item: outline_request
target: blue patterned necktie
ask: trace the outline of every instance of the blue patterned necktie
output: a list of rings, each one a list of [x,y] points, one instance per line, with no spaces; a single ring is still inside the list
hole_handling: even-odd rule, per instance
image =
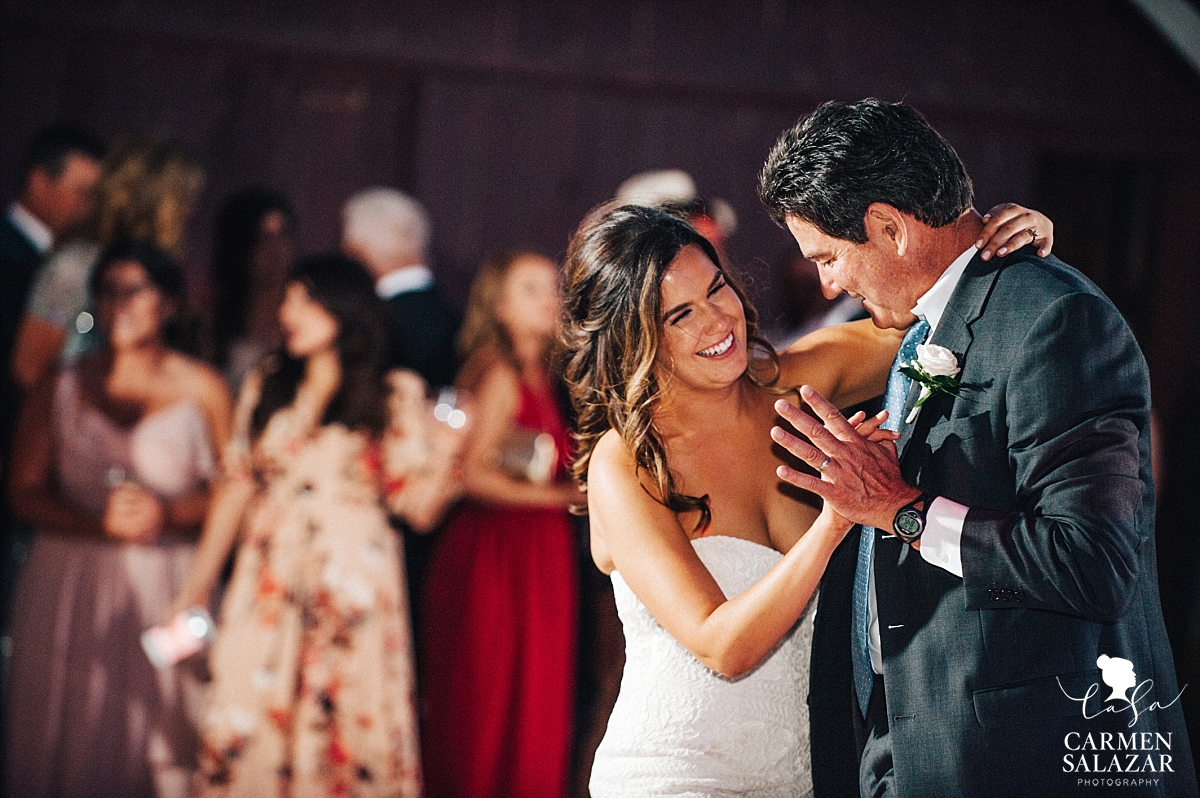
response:
[[[873,684],[873,672],[870,660],[869,643],[869,591],[874,543],[877,531],[874,527],[863,526],[861,532],[853,590],[852,629],[852,656],[854,683],[860,711],[865,719]],[[922,318],[910,327],[906,333],[891,368],[885,393],[885,407],[889,416],[882,426],[891,430],[897,430],[903,417],[904,408],[912,380],[899,371],[902,366],[916,359],[916,347],[924,342],[930,330],[930,324]]]

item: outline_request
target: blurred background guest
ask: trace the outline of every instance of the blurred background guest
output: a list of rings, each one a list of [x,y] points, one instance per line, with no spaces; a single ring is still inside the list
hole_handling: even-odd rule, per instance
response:
[[[119,243],[102,254],[89,286],[105,341],[78,361],[39,383],[25,404],[14,449],[11,489],[15,512],[39,530],[15,598],[6,793],[15,796],[183,796],[195,761],[199,683],[191,670],[156,671],[137,645],[141,631],[164,620],[163,609],[182,583],[193,556],[195,535],[205,512],[215,447],[229,431],[230,400],[223,382],[213,370],[184,354],[175,324],[183,302],[183,276],[169,257],[150,242]]]
[[[146,240],[175,259],[183,256],[185,225],[205,180],[202,169],[174,139],[147,136],[128,139],[116,146],[106,159],[95,189],[94,213],[78,237],[66,242],[49,257],[33,285],[13,354],[14,372],[22,386],[29,388],[54,369],[61,357],[69,362],[97,343],[99,337],[88,302],[88,278],[102,250],[122,240]]]
[[[6,365],[10,362],[18,327],[36,270],[58,240],[85,220],[91,211],[93,189],[100,175],[104,146],[89,132],[70,124],[59,124],[39,130],[31,139],[22,158],[19,171],[20,194],[0,221],[0,278],[3,288],[0,292],[0,355]],[[16,409],[6,405],[5,413]]]
[[[85,219],[91,208],[93,188],[101,172],[100,161],[104,153],[103,144],[90,132],[71,124],[61,123],[41,129],[32,136],[21,155],[18,170],[19,195],[0,219],[0,364],[0,474],[7,473],[13,429],[17,420],[21,392],[10,367],[20,321],[36,271],[55,243]],[[10,639],[7,635],[11,595],[19,567],[27,550],[30,533],[13,520],[5,495],[0,501],[0,706],[10,650]],[[0,709],[0,727],[4,726]]]
[[[375,295],[372,277],[354,260],[336,254],[303,260],[290,272],[279,311],[283,346],[243,383],[235,415],[235,434],[223,460],[224,478],[214,496],[196,565],[174,603],[174,612],[204,602],[235,540],[240,540],[210,662],[213,673],[211,699],[202,721],[203,748],[195,787],[200,795],[320,795],[417,796],[421,788],[409,619],[399,540],[386,522],[389,510],[419,528],[429,528],[450,497],[451,458],[429,459],[435,448],[412,417],[397,418],[414,401],[426,407],[424,383],[410,371],[388,378],[386,308]]]
[[[284,195],[266,188],[252,187],[236,192],[224,202],[217,214],[213,267],[215,286],[212,360],[236,389],[247,373],[267,354],[277,348],[279,341],[277,312],[283,297],[284,284],[295,253],[295,218],[291,205]]]
[[[72,362],[102,337],[95,325],[95,308],[88,306],[88,280],[102,249],[127,240],[146,240],[175,259],[182,255],[185,222],[203,183],[203,173],[199,166],[172,140],[155,137],[132,138],[118,144],[102,163],[92,160],[94,178],[89,185],[88,202],[76,206],[80,214],[73,217],[77,224],[67,229],[60,246],[49,254],[33,281],[27,301],[12,318],[21,320],[10,360],[18,391],[30,391],[56,369],[61,359]],[[15,582],[31,539],[31,529],[13,526],[7,568],[12,574],[10,584]],[[172,324],[178,329],[195,318],[191,313],[181,313]]]
[[[353,195],[342,208],[342,250],[365,265],[374,279],[376,294],[386,302],[391,312],[389,327],[392,366],[413,370],[435,389],[452,385],[460,364],[454,347],[459,325],[459,315],[445,303],[435,287],[433,274],[428,264],[432,232],[430,218],[425,208],[411,196],[392,188],[374,187]],[[418,533],[402,524],[410,607],[414,628],[419,628],[425,577],[435,539]],[[419,662],[422,652],[418,638],[415,654]]]
[[[737,230],[737,215],[730,203],[718,196],[706,201],[698,192],[694,181],[689,173],[678,169],[666,169],[641,172],[623,181],[618,188],[614,201],[618,204],[634,204],[648,206],[659,206],[685,219],[714,245],[723,260],[727,262],[726,242]]]
[[[506,252],[485,261],[472,287],[459,346],[466,361],[457,385],[471,394],[474,430],[466,447],[463,466],[467,500],[451,517],[436,544],[425,594],[422,642],[423,744],[428,796],[506,797],[565,795],[571,739],[577,586],[574,534],[566,508],[582,498],[564,471],[571,449],[548,364],[561,305],[559,270],[547,258],[528,252]],[[545,472],[530,479],[528,451],[536,435],[548,446]]]
[[[345,253],[366,265],[374,279],[376,293],[389,304],[394,317],[393,366],[415,370],[434,388],[453,384],[458,365],[454,345],[458,324],[456,316],[438,295],[428,262],[431,233],[429,217],[423,206],[413,198],[395,189],[375,187],[354,195],[345,203],[342,214],[342,246]]]

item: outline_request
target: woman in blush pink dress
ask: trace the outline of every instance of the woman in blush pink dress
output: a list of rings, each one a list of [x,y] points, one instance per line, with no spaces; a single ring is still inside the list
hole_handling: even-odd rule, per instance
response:
[[[546,364],[560,311],[559,272],[553,263],[538,255],[517,252],[497,256],[486,262],[473,287],[460,343],[467,360],[458,383],[473,394],[474,428],[463,460],[468,499],[452,517],[434,551],[425,595],[422,643],[423,742],[428,795],[466,798],[546,798],[565,795],[571,738],[577,596],[574,538],[566,507],[582,498],[564,470],[570,448],[565,427]],[[557,452],[542,483],[512,476],[496,463],[511,445],[516,437],[545,432]]]
[[[116,245],[102,255],[91,280],[91,294],[106,341],[75,364],[43,381],[26,402],[14,450],[11,484],[14,509],[39,530],[17,592],[13,618],[13,653],[8,722],[7,794],[14,796],[184,796],[195,762],[201,684],[193,661],[173,670],[156,671],[138,646],[140,632],[167,619],[166,607],[190,568],[214,470],[216,442],[228,436],[231,400],[217,373],[175,349],[175,319],[182,299],[182,277],[168,256],[148,243]]]

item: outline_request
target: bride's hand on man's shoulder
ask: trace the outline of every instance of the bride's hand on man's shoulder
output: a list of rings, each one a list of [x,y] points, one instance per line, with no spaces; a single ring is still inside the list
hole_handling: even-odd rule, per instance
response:
[[[994,207],[983,216],[984,225],[976,243],[976,248],[982,250],[981,258],[986,261],[994,255],[1003,256],[1026,245],[1035,244],[1040,258],[1050,255],[1054,241],[1053,222],[1042,213],[1013,203],[1004,203]]]

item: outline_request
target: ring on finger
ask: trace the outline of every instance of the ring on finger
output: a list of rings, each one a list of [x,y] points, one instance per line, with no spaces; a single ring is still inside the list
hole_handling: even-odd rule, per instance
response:
[[[1036,241],[1039,236],[1039,231],[1035,228],[1029,228],[1025,231],[1031,236],[1031,240]]]
[[[830,463],[831,462],[830,457],[826,455],[822,464],[818,467],[818,471],[823,472]]]

